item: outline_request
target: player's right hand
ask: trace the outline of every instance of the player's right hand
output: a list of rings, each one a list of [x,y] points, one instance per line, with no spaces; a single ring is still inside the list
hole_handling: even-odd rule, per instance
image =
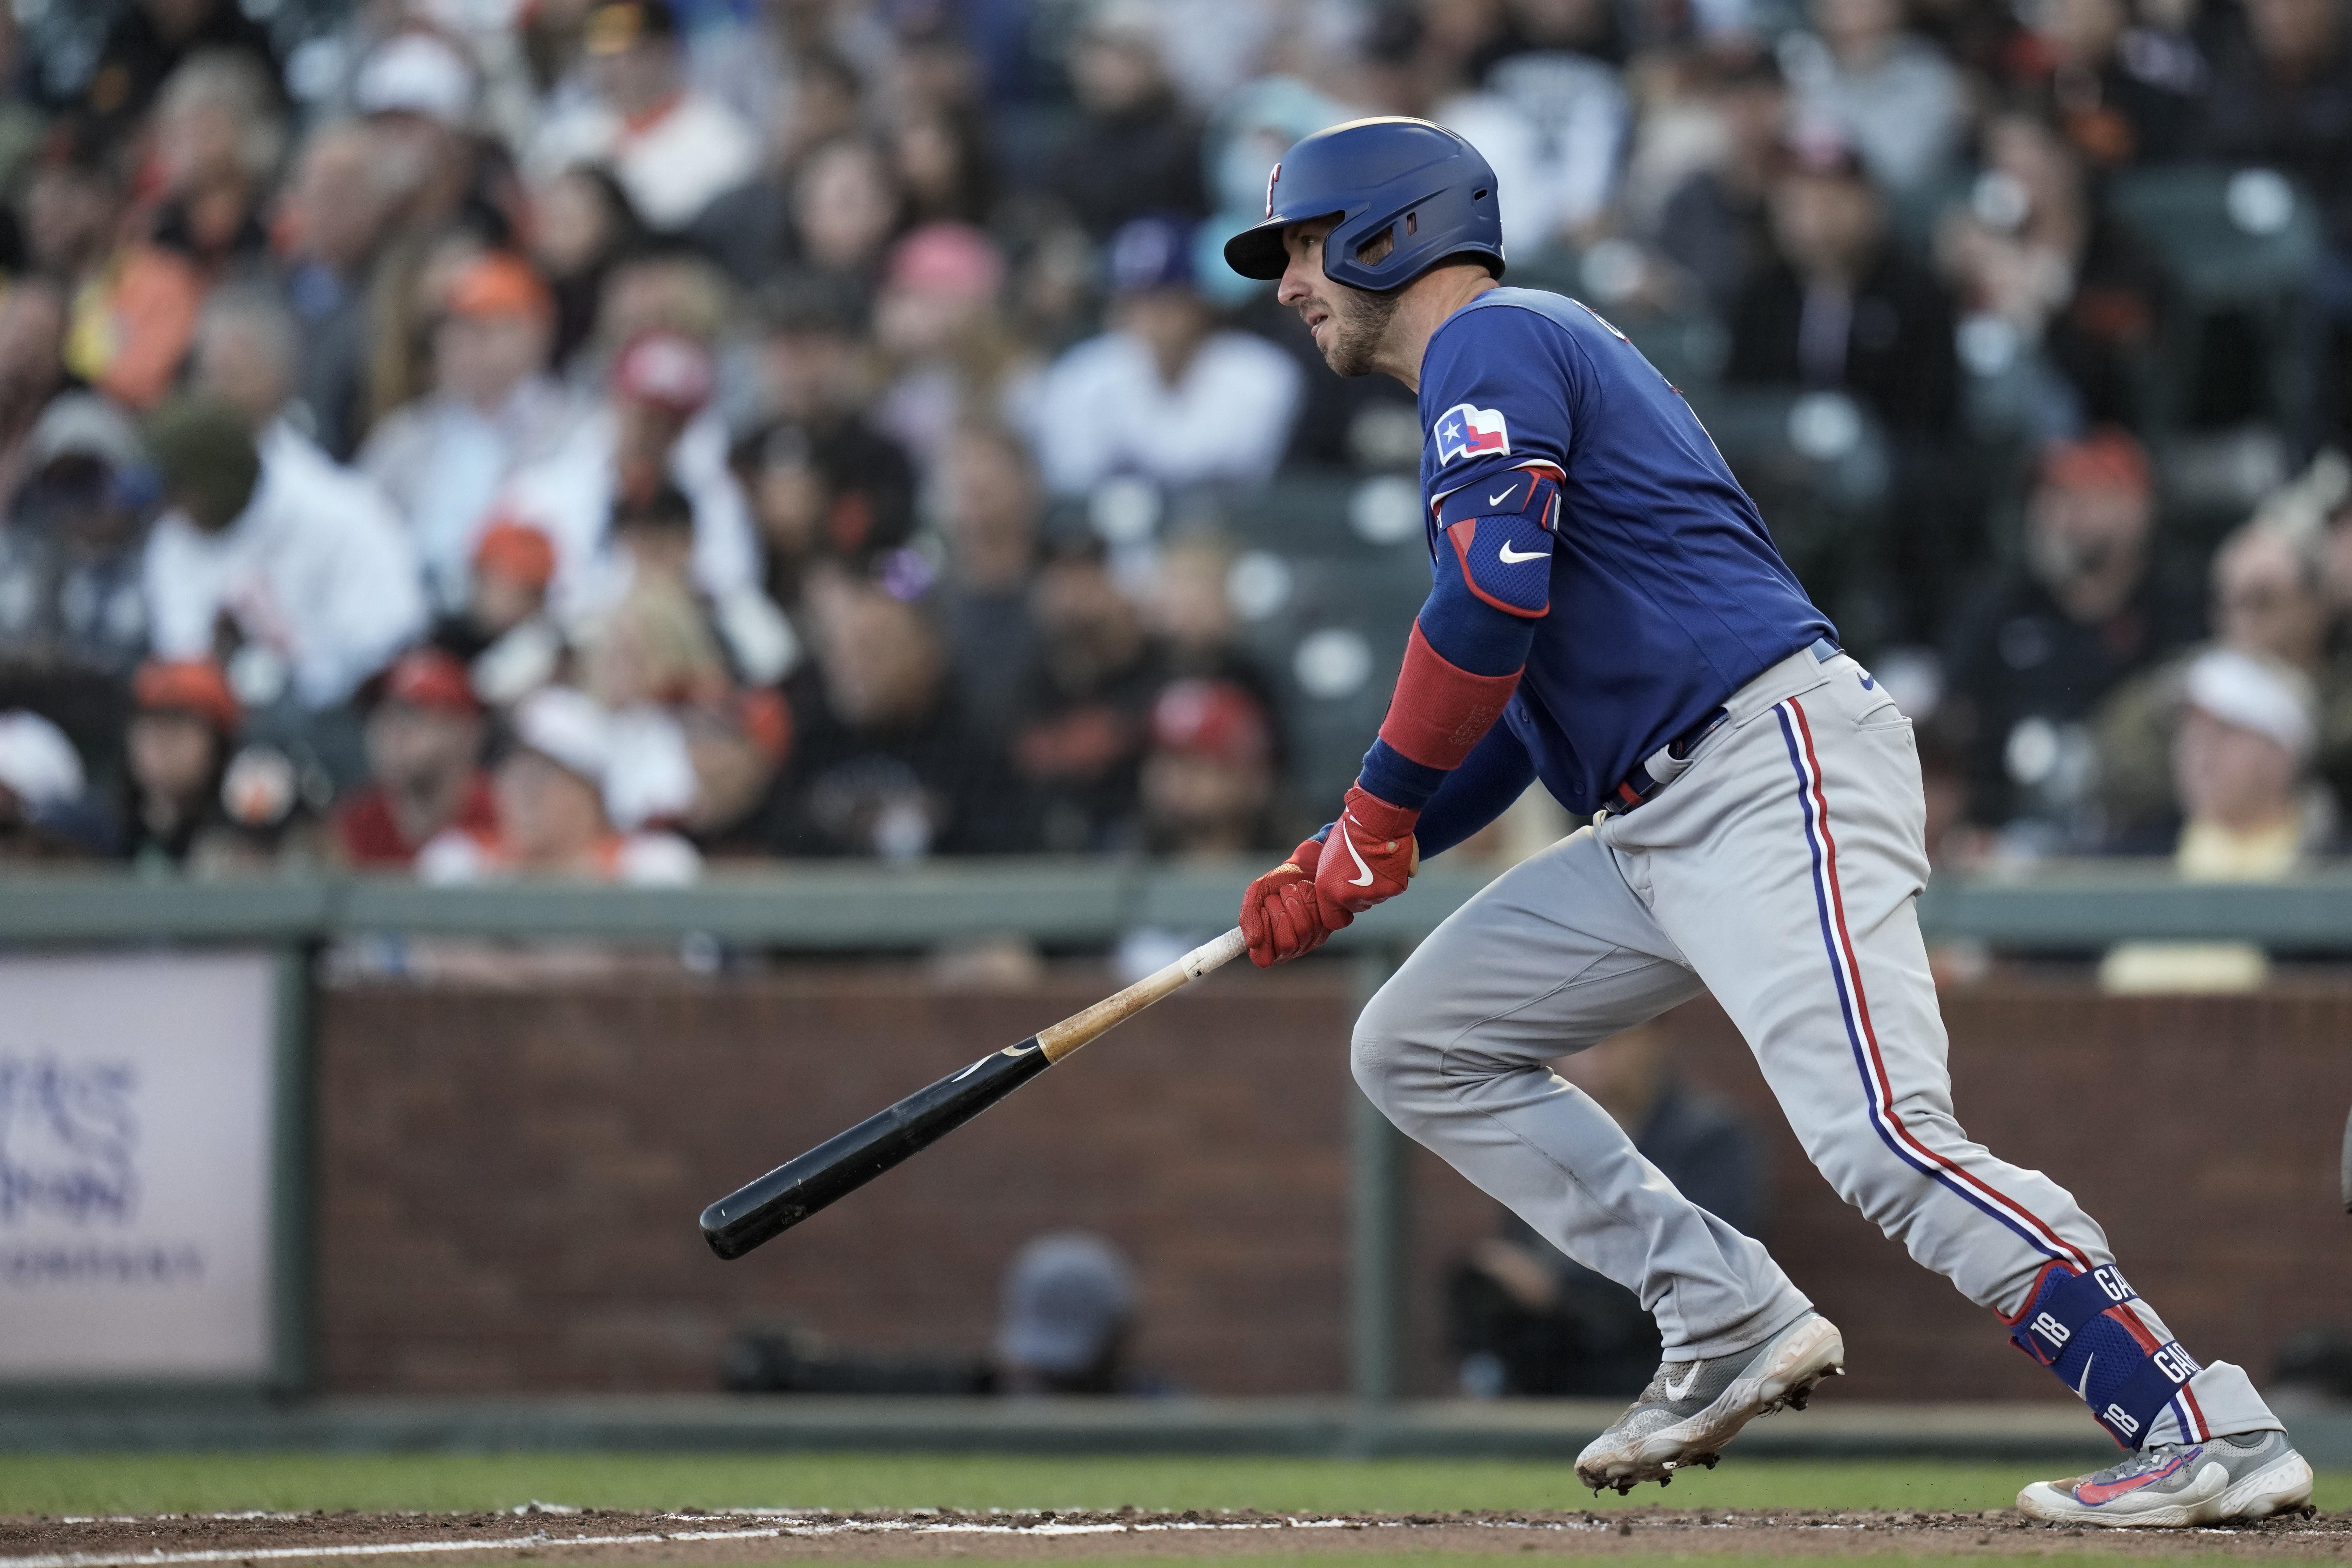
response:
[[[1244,894],[1239,919],[1253,963],[1263,969],[1300,956],[1323,943],[1329,934],[1315,897],[1314,879],[1323,845],[1311,837],[1299,845],[1286,862],[1255,879]]]

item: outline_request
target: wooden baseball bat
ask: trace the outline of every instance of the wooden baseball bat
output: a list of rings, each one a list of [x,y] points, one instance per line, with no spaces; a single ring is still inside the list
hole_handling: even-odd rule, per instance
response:
[[[1054,1064],[1192,981],[1212,973],[1245,951],[1244,933],[1237,927],[1111,996],[918,1091],[710,1205],[699,1217],[708,1246],[722,1259],[738,1258],[933,1143]]]

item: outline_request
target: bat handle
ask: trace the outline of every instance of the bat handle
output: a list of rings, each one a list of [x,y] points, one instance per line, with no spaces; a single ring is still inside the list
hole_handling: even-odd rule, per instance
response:
[[[1188,952],[1171,966],[1181,971],[1187,981],[1204,977],[1246,952],[1247,944],[1244,933],[1237,925],[1222,935]]]
[[[1176,961],[1111,996],[1038,1033],[1037,1038],[1048,1063],[1057,1062],[1118,1025],[1192,981],[1207,975],[1246,951],[1246,938],[1238,927],[1185,953]]]

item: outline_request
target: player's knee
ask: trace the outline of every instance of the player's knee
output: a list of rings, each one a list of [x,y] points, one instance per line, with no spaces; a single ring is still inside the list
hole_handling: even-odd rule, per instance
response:
[[[1360,1018],[1350,1039],[1350,1069],[1358,1086],[1369,1100],[1383,1110],[1389,1109],[1391,1092],[1400,1076],[1400,1062],[1404,1054],[1401,1042],[1393,1036],[1368,1026],[1369,1011],[1366,1018]]]
[[[1437,1067],[1440,1053],[1429,1040],[1427,1021],[1408,996],[1391,985],[1379,992],[1360,1014],[1351,1037],[1350,1068],[1358,1086],[1375,1105],[1389,1110],[1398,1091]]]

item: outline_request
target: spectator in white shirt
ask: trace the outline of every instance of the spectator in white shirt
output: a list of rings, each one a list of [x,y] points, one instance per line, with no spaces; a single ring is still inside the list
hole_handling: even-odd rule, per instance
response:
[[[715,197],[751,178],[759,164],[759,136],[733,108],[688,84],[677,16],[668,0],[604,0],[588,12],[582,32],[593,99],[547,121],[533,143],[530,162],[545,176],[576,163],[608,163],[639,215],[656,231],[684,229]]]
[[[199,396],[177,402],[157,415],[147,432],[168,507],[151,532],[142,569],[153,652],[160,659],[195,660],[213,656],[226,643],[237,649],[234,666],[254,701],[274,700],[270,672],[311,710],[337,705],[425,628],[425,603],[408,539],[381,492],[352,470],[340,468],[281,422],[256,440],[242,411],[222,398]]]
[[[514,520],[544,531],[556,548],[557,568],[550,603],[558,619],[568,624],[614,605],[628,586],[629,563],[610,548],[610,525],[617,497],[625,492],[647,496],[666,479],[685,494],[694,509],[692,574],[695,586],[722,608],[740,595],[758,592],[762,564],[748,500],[729,466],[725,422],[710,403],[717,380],[709,350],[685,333],[656,328],[634,336],[614,361],[606,403],[583,416],[551,455],[520,470],[505,488],[497,505]]]
[[[634,884],[675,885],[694,881],[700,870],[700,857],[686,840],[666,832],[625,831],[615,827],[606,810],[608,782],[622,743],[609,715],[590,698],[570,688],[549,687],[525,698],[512,715],[513,744],[493,772],[499,826],[493,834],[448,829],[427,844],[417,858],[417,875],[431,884],[464,884],[528,876],[553,876]]]
[[[500,487],[518,470],[553,454],[579,416],[573,400],[547,371],[554,324],[553,297],[530,265],[513,255],[494,252],[472,261],[451,280],[433,341],[434,391],[395,411],[375,428],[360,456],[360,466],[381,485],[409,524],[437,612],[461,609],[467,598],[471,556]]]
[[[1780,61],[1793,93],[1799,119],[1834,128],[1854,143],[1872,178],[1900,203],[1927,200],[1951,165],[1969,110],[1966,87],[1952,62],[1931,42],[1906,29],[1901,0],[1811,0],[1808,9],[1816,32],[1787,34],[1779,46]]]
[[[1047,371],[1035,410],[1034,437],[1046,483],[1056,494],[1081,494],[1112,475],[1136,475],[1171,489],[1214,482],[1258,483],[1272,474],[1286,446],[1300,395],[1300,373],[1289,354],[1251,333],[1219,327],[1213,310],[1192,285],[1190,225],[1176,220],[1147,216],[1118,229],[1109,248],[1111,331],[1073,347]]]

